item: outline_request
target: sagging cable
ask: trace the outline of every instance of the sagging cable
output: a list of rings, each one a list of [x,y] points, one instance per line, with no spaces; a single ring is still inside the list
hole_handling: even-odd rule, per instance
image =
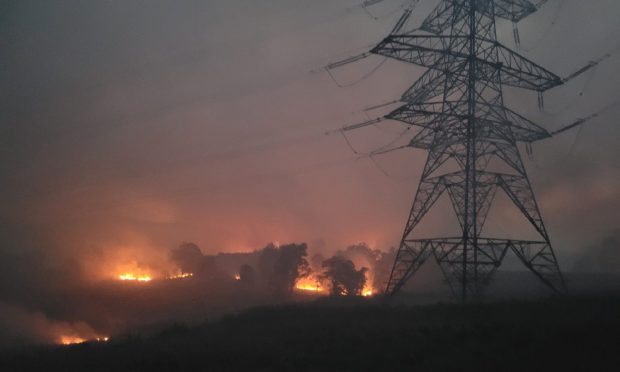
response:
[[[387,61],[389,57],[385,57],[383,60],[367,73],[358,79],[352,82],[347,84],[343,84],[338,81],[332,73],[330,69],[325,69],[333,82],[340,88],[346,88],[354,86],[369,78],[383,66]]]

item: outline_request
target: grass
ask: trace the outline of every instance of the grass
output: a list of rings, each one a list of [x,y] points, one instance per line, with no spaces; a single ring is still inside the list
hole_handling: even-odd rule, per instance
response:
[[[373,301],[357,300],[344,302],[325,299],[310,303],[258,308],[225,317],[219,321],[195,327],[176,325],[154,336],[146,338],[131,336],[118,337],[105,344],[86,344],[69,347],[38,348],[0,356],[0,371],[42,370],[49,371],[274,371],[358,371],[362,370],[383,371],[401,370],[420,371],[578,371],[615,370],[620,364],[620,299],[615,297],[556,299],[533,302],[509,302],[465,305],[445,304],[422,306],[387,306]]]

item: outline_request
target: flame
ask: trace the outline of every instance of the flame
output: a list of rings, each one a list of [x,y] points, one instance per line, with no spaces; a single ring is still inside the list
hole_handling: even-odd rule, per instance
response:
[[[235,274],[234,279],[238,281],[242,279],[241,278],[240,274]]]
[[[59,340],[59,343],[63,345],[67,345],[80,344],[86,342],[87,340],[83,338],[75,336],[61,336]]]
[[[325,288],[321,284],[320,280],[313,274],[313,275],[298,278],[296,282],[295,287],[297,290],[317,292],[325,292]]]
[[[62,335],[64,336],[60,336],[58,343],[64,345],[73,345],[85,343],[90,341],[103,342],[107,342],[109,341],[109,337],[105,336],[96,337],[92,339],[88,339],[73,335]]]
[[[313,275],[298,278],[295,285],[295,289],[299,290],[319,293],[326,294],[328,291],[328,289],[317,276],[316,274],[311,274]],[[367,270],[366,275],[366,281],[364,286],[360,294],[365,297],[369,297],[374,295],[378,292],[372,286],[373,279],[371,274]],[[345,290],[340,294],[345,296],[349,293]]]
[[[148,282],[152,280],[152,277],[148,275],[138,275],[131,273],[125,273],[118,276],[118,279],[122,281],[133,281],[144,282]]]
[[[181,274],[172,275],[167,278],[172,280],[176,279],[179,279],[190,278],[194,276],[194,274],[192,273],[179,273]]]
[[[365,284],[362,290],[361,295],[365,297],[373,296],[376,292],[372,285],[373,281],[373,278],[369,270],[368,272],[367,270],[365,275],[366,279]]]

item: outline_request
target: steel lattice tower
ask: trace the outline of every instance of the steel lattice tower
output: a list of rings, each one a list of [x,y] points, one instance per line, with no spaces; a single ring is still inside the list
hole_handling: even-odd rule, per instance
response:
[[[496,18],[503,18],[516,23],[538,9],[530,0],[442,0],[417,30],[403,32],[404,16],[391,33],[370,52],[424,67],[428,69],[399,100],[407,103],[380,119],[397,120],[420,129],[407,146],[428,151],[428,156],[385,292],[394,295],[431,255],[437,261],[454,294],[464,301],[479,296],[508,251],[512,251],[540,280],[557,292],[564,292],[564,282],[520,154],[518,143],[530,143],[550,136],[549,132],[503,105],[502,85],[543,92],[563,83],[561,78],[499,43],[496,32]],[[516,240],[486,237],[482,234],[485,221],[498,188],[504,192],[533,226],[540,238],[536,240]],[[457,215],[462,235],[454,237],[424,239],[414,238],[414,229],[437,200],[446,191]],[[488,165],[496,157],[509,171],[492,171]],[[450,159],[455,159],[458,171],[442,172],[442,166]]]

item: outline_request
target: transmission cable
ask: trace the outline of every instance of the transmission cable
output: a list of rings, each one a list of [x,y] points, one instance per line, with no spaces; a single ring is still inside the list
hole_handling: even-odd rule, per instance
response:
[[[551,132],[549,133],[553,136],[564,132],[576,127],[581,126],[585,124],[590,121],[599,117],[608,111],[620,106],[620,99],[606,106],[597,112],[594,113],[582,118],[577,119],[576,121]]]
[[[371,12],[369,8],[374,5],[384,1],[385,0],[372,0],[370,1],[362,1],[362,5],[361,3],[360,6],[363,10],[372,20],[377,21],[381,19],[388,18],[399,12],[401,10],[407,7],[407,3],[411,0],[407,0],[403,2],[395,9],[385,14],[378,16]]]
[[[620,106],[620,99],[614,102],[609,104],[598,111],[582,118],[579,118],[573,122],[550,132],[551,136],[555,136],[575,128],[579,128],[571,145],[567,153],[563,157],[552,164],[544,167],[539,166],[530,150],[528,154],[530,159],[538,169],[543,169],[555,166],[572,155],[580,138],[585,124],[595,119],[600,117],[607,112],[612,110]]]
[[[542,35],[534,44],[529,47],[525,47],[519,42],[518,48],[525,52],[530,52],[536,49],[541,45],[544,40],[546,40],[549,35],[556,24],[562,11],[565,4],[565,0],[558,0],[558,5],[554,16],[552,22],[548,25],[546,29],[541,35]],[[546,1],[536,5],[538,7],[542,6]]]
[[[388,57],[386,57],[368,72],[358,79],[352,82],[344,84],[340,83],[335,77],[332,73],[329,67],[325,69],[328,74],[333,82],[340,88],[346,88],[354,86],[366,80],[372,76],[376,72],[388,61]],[[366,57],[363,57],[356,60],[358,60]]]
[[[598,58],[589,62],[584,66],[561,80],[564,85],[589,71],[591,72],[585,81],[583,87],[576,97],[566,104],[564,108],[553,113],[545,111],[542,100],[542,92],[539,92],[539,105],[542,111],[549,115],[554,116],[564,111],[581,98],[588,88],[595,75],[596,69],[599,65],[616,54],[620,48],[620,44],[609,52]]]
[[[568,102],[563,105],[561,109],[558,109],[554,111],[549,111],[545,108],[543,112],[547,117],[551,117],[556,116],[564,112],[575,105],[583,96],[589,89],[592,81],[593,81],[596,74],[596,67],[594,67],[587,76],[582,86],[577,95],[576,95]]]

